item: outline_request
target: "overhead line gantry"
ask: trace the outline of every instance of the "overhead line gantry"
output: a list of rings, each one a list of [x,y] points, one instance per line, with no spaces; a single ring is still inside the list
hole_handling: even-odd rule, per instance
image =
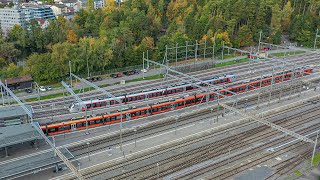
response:
[[[247,112],[245,112],[242,110],[237,109],[230,106],[224,103],[220,102],[219,101],[219,105],[220,105],[225,108],[229,110],[237,113],[245,117],[246,118],[254,120],[259,122],[265,125],[270,126],[270,127],[285,133],[286,134],[290,135],[305,142],[312,143],[314,144],[316,142],[306,137],[296,133],[290,130],[284,128],[271,122],[264,120],[264,119],[257,116],[251,113]]]
[[[0,86],[6,90],[13,98],[26,113],[30,118],[30,122],[31,124],[35,129],[42,137],[46,142],[46,143],[50,145],[50,146],[53,150],[55,154],[59,156],[60,158],[66,165],[80,180],[84,180],[84,178],[82,175],[73,165],[63,154],[59,149],[55,147],[55,146],[48,138],[43,132],[38,122],[33,122],[33,118],[32,113],[11,90],[4,85],[0,79]]]

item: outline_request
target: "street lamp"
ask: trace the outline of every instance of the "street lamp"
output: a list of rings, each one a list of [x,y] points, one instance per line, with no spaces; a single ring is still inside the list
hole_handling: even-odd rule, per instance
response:
[[[135,139],[135,148],[136,146],[136,139],[137,139],[136,135],[137,131],[136,127],[134,127]]]
[[[246,113],[247,109],[248,104],[246,103],[248,103],[248,99],[245,99],[244,109]]]
[[[213,116],[212,117],[210,120],[210,124],[212,124],[213,118]],[[213,115],[213,110],[211,107],[211,114]]]
[[[89,161],[92,161],[90,159],[89,148],[90,142],[85,143],[87,144],[87,152]]]
[[[86,126],[86,133],[84,134],[88,135],[89,134],[88,127],[88,120],[87,109],[87,105],[85,105],[85,112]]]
[[[175,136],[177,133],[177,126],[178,116],[176,116],[175,119]]]
[[[157,165],[157,179],[159,179],[159,171],[160,171],[159,167],[159,163],[155,164]]]

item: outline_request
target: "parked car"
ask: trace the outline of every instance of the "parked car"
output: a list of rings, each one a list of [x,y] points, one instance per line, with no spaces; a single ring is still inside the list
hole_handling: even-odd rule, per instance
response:
[[[143,69],[140,71],[146,73],[147,71],[147,69]]]
[[[52,87],[51,86],[47,86],[46,89],[48,90],[52,90]]]
[[[111,77],[116,78],[119,76],[116,74],[111,74]]]
[[[123,72],[124,75],[129,76],[131,75],[130,71],[127,71]]]
[[[41,86],[40,85],[39,90],[44,92],[44,91],[48,90],[43,86]]]
[[[28,88],[24,90],[28,93],[32,93],[32,89],[30,88]]]
[[[136,70],[132,70],[133,73],[134,71],[134,74],[138,74],[140,73]]]
[[[123,75],[120,73],[117,74],[118,77],[122,77]]]

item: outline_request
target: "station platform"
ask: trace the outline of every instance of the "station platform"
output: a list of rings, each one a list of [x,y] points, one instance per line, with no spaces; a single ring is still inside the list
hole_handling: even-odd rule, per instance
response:
[[[39,134],[31,124],[20,124],[22,125],[17,125],[5,127],[1,127],[0,130],[0,148],[2,148],[17,144],[34,140],[43,138],[39,135]]]
[[[10,177],[19,176],[21,173],[33,171],[33,173],[35,173],[40,170],[44,167],[56,164],[62,162],[62,160],[57,156],[55,156],[54,152],[51,150],[46,150],[44,154],[43,150],[41,153],[36,153],[29,155],[1,162],[0,163],[0,179],[6,179]],[[61,148],[60,151],[64,154],[66,158],[71,159],[73,158],[73,155],[65,148]]]

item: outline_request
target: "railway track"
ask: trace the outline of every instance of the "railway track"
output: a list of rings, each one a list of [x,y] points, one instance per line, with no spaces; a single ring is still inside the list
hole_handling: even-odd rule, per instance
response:
[[[153,126],[139,129],[139,133],[136,138],[141,139],[152,135],[161,133],[169,130],[173,128],[175,124],[175,120],[174,119],[167,121],[160,124],[153,124]],[[119,136],[120,135],[116,134],[112,136],[106,137],[98,141],[91,142],[91,153],[97,152],[106,148],[107,147],[114,147],[120,144]],[[214,112],[210,110],[202,112],[198,114],[189,115],[188,117],[184,118],[180,118],[178,122],[177,127],[181,127],[198,121],[196,118],[200,116],[207,116],[203,118],[222,116],[223,110],[221,109],[218,113],[216,108],[214,108]],[[77,156],[86,155],[87,152],[82,150],[87,146],[84,142],[83,145],[69,148],[72,153]],[[134,140],[135,132],[131,131],[123,134],[123,142],[129,142]],[[248,101],[243,100],[238,102],[238,107],[242,107],[245,103],[253,105],[257,103],[258,97],[249,98]],[[277,98],[276,95],[278,95],[281,90],[284,94],[290,91],[290,87],[287,87],[283,89],[275,89],[271,95],[273,98]],[[268,98],[270,94],[269,92],[261,94],[261,100]],[[300,106],[295,107],[300,109]],[[262,103],[264,102],[259,101]]]
[[[68,114],[68,111],[65,109],[61,109],[61,111],[55,110],[54,111],[58,111],[58,113],[55,113],[52,111],[42,112],[42,114],[41,116],[46,116],[46,114],[50,114],[48,115],[52,117],[50,118],[53,118],[53,116],[60,115]],[[39,111],[37,114],[36,112],[34,116],[37,118],[35,118],[36,122],[39,118],[40,120],[44,118],[46,117],[42,117],[40,118],[36,116],[39,116],[39,114],[41,114]],[[134,104],[138,102],[130,102],[132,103],[127,103],[130,104]],[[240,79],[240,77],[243,78],[246,76],[244,74],[243,76],[239,76]],[[157,99],[152,99],[152,101],[157,101],[158,97]],[[160,99],[162,98],[164,97],[160,97]],[[73,116],[77,116],[76,114]],[[246,79],[248,80],[251,78]],[[98,109],[101,110],[103,109]]]
[[[149,163],[142,167],[138,166],[137,163],[143,161],[138,164],[145,164],[146,159],[151,162],[158,158],[164,157],[163,152],[159,151],[154,154],[147,154],[139,159],[129,160],[97,172],[91,173],[86,177],[94,178],[105,177],[109,177],[106,172],[110,173],[122,168],[125,167],[125,172],[111,178],[122,179],[126,177],[134,177],[146,179],[157,179],[158,173],[154,173],[155,166],[154,168],[155,162],[159,163],[163,169],[159,173],[160,178],[161,177],[191,165],[217,156],[226,154],[228,151],[226,147],[231,145],[234,150],[237,146],[237,151],[241,148],[245,149],[249,147],[248,143],[256,142],[264,140],[268,140],[273,137],[280,134],[278,131],[272,130],[266,126],[260,126],[260,127],[238,134],[235,133],[235,129],[227,129],[231,136],[220,141],[214,143],[210,140],[206,140],[207,145],[186,152],[185,150],[194,147],[197,142],[204,141],[206,137],[202,137],[194,141],[190,141],[186,144],[175,146],[174,149],[180,148],[180,152],[179,154],[160,161],[156,161],[152,163]],[[279,120],[275,123],[284,127],[292,129],[299,126],[304,123],[313,121],[317,118],[319,118],[319,107],[308,111],[295,114],[286,119]],[[285,138],[284,140],[280,139],[272,143],[267,142],[256,147],[251,150],[259,151],[272,146],[278,143],[286,142],[289,138]],[[300,117],[302,113],[304,114],[308,113],[309,116],[302,119]],[[317,116],[315,119],[311,119],[312,116],[314,112],[317,112]],[[307,130],[301,130],[297,133],[305,134]],[[319,124],[316,126],[312,126],[312,128],[319,128]],[[213,135],[209,137],[216,137],[217,133]],[[246,154],[246,156],[250,156],[251,152]],[[178,164],[173,167],[172,164]],[[233,137],[237,135],[237,139]],[[174,150],[170,149],[170,153]],[[191,177],[195,175],[193,172]],[[223,175],[223,179],[227,175]],[[219,179],[220,176],[215,176]],[[289,120],[292,116],[293,119]],[[168,150],[164,151],[168,153]],[[201,172],[198,169],[197,172]],[[222,134],[226,135],[227,133]],[[133,170],[129,169],[133,168]]]
[[[91,141],[90,152],[91,153],[98,152],[102,150],[104,147],[105,149],[111,144],[103,144],[103,142],[102,141],[98,142],[100,141],[95,142]],[[86,153],[80,150],[84,148],[86,148],[83,146],[78,146],[78,149],[73,147],[68,147],[74,154],[77,157],[75,158],[80,158],[84,156],[85,154]],[[272,115],[278,115],[285,114],[289,112],[289,110],[286,110]],[[306,105],[300,105],[291,109],[291,110],[296,109],[300,109],[304,107]],[[127,137],[129,138],[126,141],[124,137],[125,142],[130,142],[130,133],[132,138],[133,132],[130,132]],[[277,92],[274,92],[273,96],[271,97],[276,98],[277,98]],[[117,143],[116,140],[113,141],[114,145],[118,144]],[[239,107],[243,106],[242,105],[241,101],[240,103],[239,101]],[[232,132],[233,129],[231,129],[227,132]],[[146,134],[144,135],[149,136],[151,135],[146,133]],[[246,124],[240,127],[244,127],[248,124]],[[111,143],[112,140],[113,139],[109,139]],[[209,114],[213,112],[207,112]],[[178,120],[182,122],[182,119]],[[114,136],[118,138],[120,136]],[[287,89],[289,90],[290,88],[288,87]],[[72,161],[77,161],[76,159]],[[266,94],[267,96],[270,94]],[[140,133],[140,129],[138,132]],[[225,136],[224,132],[223,135],[224,136]],[[131,141],[133,140],[131,137]],[[142,129],[141,132],[143,132]],[[252,103],[253,105],[253,100]],[[199,118],[199,113],[198,116]],[[41,168],[44,169],[46,168]],[[311,102],[310,104],[312,104]],[[227,133],[226,135],[228,135]],[[143,137],[142,135],[141,137]],[[172,126],[171,127],[172,129]],[[75,149],[72,149],[73,148]],[[152,155],[151,156],[152,158]]]
[[[234,66],[230,68],[224,69],[223,68],[219,69],[214,69],[214,72],[209,72],[206,70],[200,71],[200,75],[198,71],[189,75],[193,75],[196,77],[211,77],[213,73],[219,74],[223,74],[226,70],[230,71],[230,73],[234,73],[244,71],[251,71],[250,69],[254,68],[256,69],[260,67],[265,67],[265,65],[258,63],[253,63],[251,64],[256,64],[257,66],[247,68],[247,64],[242,64]],[[150,87],[156,87],[162,84],[157,81],[159,80],[156,80],[149,82],[131,86],[133,87],[125,90],[126,92],[129,91],[133,92],[137,91],[141,91],[141,89],[150,89]],[[56,103],[55,107],[59,106],[60,105],[64,105],[64,103],[69,103],[73,102],[73,97],[67,97],[64,102],[62,98],[60,98],[55,100],[51,100],[47,101],[49,105],[48,107],[43,101],[42,106],[47,106],[47,108],[51,108],[52,106],[51,104],[55,102],[59,102],[60,103]],[[300,63],[310,63],[318,60],[317,56],[311,60],[303,60],[295,59],[289,61]],[[94,93],[96,95],[91,96],[88,94],[94,94],[92,93],[94,92],[90,92],[82,94],[84,101],[86,98],[88,99],[99,96],[100,92],[98,92]],[[121,94],[125,93],[122,86],[121,88],[116,88],[111,90],[111,93],[116,94]],[[35,110],[37,112],[40,106],[36,106],[37,102],[36,104],[31,104]],[[52,110],[48,109],[48,111],[61,111],[62,108]],[[178,81],[172,80],[170,80],[169,83],[175,83]],[[244,67],[244,68],[239,70],[240,67]],[[42,110],[40,113],[44,113]],[[48,114],[53,114],[49,112]],[[278,69],[281,70],[281,68]],[[242,75],[245,76],[247,75]]]

